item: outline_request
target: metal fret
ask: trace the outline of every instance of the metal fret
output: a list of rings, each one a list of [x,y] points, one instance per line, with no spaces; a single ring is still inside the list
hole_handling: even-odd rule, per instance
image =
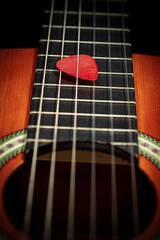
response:
[[[99,27],[93,27],[81,26],[80,29],[83,30],[93,30],[95,29],[97,31],[121,31],[130,32],[130,29],[126,28],[125,29],[119,28],[115,28]],[[66,26],[66,29],[78,29],[77,26],[68,26],[70,25]],[[52,25],[51,28],[60,28],[60,29],[64,27],[61,25]],[[48,25],[42,25],[42,28],[48,28]]]
[[[97,60],[95,59],[106,60],[114,60],[127,61],[125,60],[129,61],[132,61],[132,58],[126,58],[112,57],[99,57],[95,56],[94,59]],[[48,53],[48,57],[59,58],[61,57],[61,55],[49,54]],[[45,54],[38,54],[38,57],[45,57]],[[69,57],[69,55],[63,55],[63,57]]]
[[[126,132],[131,133],[129,132],[136,133],[137,133],[137,130],[133,129],[122,129],[106,128],[95,128],[79,127],[63,126],[56,126],[58,127],[52,126],[47,126],[41,125],[40,128],[43,129],[57,129],[55,128],[62,130],[75,130],[76,128],[76,131],[97,131],[112,132]],[[28,128],[36,128],[36,125],[29,125]]]
[[[101,86],[94,86],[94,88],[99,89],[108,89],[112,88],[110,89],[121,90],[128,90],[126,89],[130,90],[134,90],[134,88],[132,87],[127,87],[129,88],[123,87],[117,87]],[[54,87],[58,86],[58,84],[50,83],[45,83],[45,86],[50,87]],[[79,85],[79,88],[93,88],[93,85],[89,86],[91,85]],[[71,84],[61,84],[62,87],[75,87],[75,85]],[[39,83],[34,83],[34,86],[40,86],[43,84]]]
[[[132,142],[133,143],[129,142],[110,142],[111,145],[118,146],[133,146],[138,147],[138,143]],[[42,139],[28,138],[27,141],[30,142],[35,142],[36,141],[40,143],[53,143],[54,141],[55,140],[47,139]]]
[[[127,75],[130,76],[134,76],[133,73],[129,73],[115,72],[110,72],[112,73],[108,72],[98,72],[98,74],[107,75],[111,75],[109,74],[114,75],[125,75],[123,76]],[[59,72],[59,70],[57,69],[46,69],[47,72]],[[40,68],[36,69],[36,72],[42,72],[45,70],[43,69],[38,69]]]
[[[123,13],[106,13],[96,12],[95,15],[98,16],[110,16],[123,17],[121,16],[125,17],[129,17],[129,14],[125,13],[121,14]],[[88,12],[82,11],[82,15],[93,15],[93,12]],[[73,14],[78,15],[78,11],[69,11],[66,13],[71,14]],[[54,13],[59,14],[64,14],[64,11],[55,10]],[[50,12],[50,10],[46,10],[45,12],[44,10],[44,14],[49,14]]]
[[[57,69],[46,69],[47,72],[59,72],[59,70]],[[43,69],[36,68],[36,72],[43,72],[45,70]]]
[[[137,119],[137,116],[135,115],[124,115],[112,114],[114,115],[108,114],[94,114],[95,117],[110,118],[130,118]],[[93,117],[93,114],[91,113],[76,113],[76,115],[78,116],[89,117]],[[69,112],[59,112],[59,117],[60,115],[67,116],[74,116],[75,114],[75,113]],[[52,115],[57,113],[55,112],[50,112],[42,111],[41,114],[47,114]],[[39,112],[37,111],[31,111],[30,114],[39,114]]]
[[[111,103],[111,100],[100,100],[84,99],[77,99],[77,102],[87,102],[92,103],[94,101],[96,103]],[[112,100],[112,103],[115,104],[128,104],[128,103],[132,104],[136,104],[136,102],[134,101],[116,101]],[[46,101],[57,101],[57,98],[48,98],[50,97],[46,98],[44,96],[43,100]],[[74,102],[75,100],[76,99],[64,98],[60,98],[61,101],[67,101]],[[32,97],[32,100],[38,100],[41,98],[37,97]]]
[[[110,45],[125,46],[123,45],[131,46],[131,43],[115,42],[99,42],[95,41],[97,42],[89,41],[80,41],[80,44],[88,44],[103,45]],[[64,40],[64,43],[76,43],[77,45],[78,41],[76,40]],[[51,39],[48,41],[55,43],[60,43],[63,41],[61,40],[55,40]],[[47,39],[40,39],[40,42],[47,42]]]

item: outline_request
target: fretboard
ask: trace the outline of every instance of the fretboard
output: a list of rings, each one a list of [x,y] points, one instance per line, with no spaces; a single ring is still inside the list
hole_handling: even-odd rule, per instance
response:
[[[79,1],[73,1],[69,0],[67,5],[64,1],[56,0],[51,9],[44,10],[44,23],[42,27],[36,71],[30,115],[27,148],[30,150],[34,148],[35,141],[38,141],[38,147],[44,146],[50,143],[54,142],[54,132],[57,131],[56,142],[73,142],[73,133],[76,129],[76,141],[89,142],[93,142],[93,134],[95,142],[114,145],[130,153],[137,154],[137,130],[136,109],[133,74],[129,24],[128,23],[129,17],[127,13],[127,2],[123,0],[119,1],[98,1],[82,0],[82,6],[79,6]],[[79,79],[77,84],[76,78],[60,72],[56,67],[56,62],[60,59],[64,57],[77,54],[77,50],[79,54],[86,54],[92,56],[95,60],[98,67],[98,78],[95,82]]]

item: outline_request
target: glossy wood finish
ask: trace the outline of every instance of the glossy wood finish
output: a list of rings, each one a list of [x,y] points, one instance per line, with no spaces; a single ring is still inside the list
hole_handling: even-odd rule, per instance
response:
[[[0,107],[1,111],[0,120],[0,124],[1,128],[0,137],[2,137],[13,132],[27,127],[29,110],[32,92],[32,87],[34,76],[36,58],[37,50],[33,49],[11,49],[7,50],[0,50],[0,80],[0,92],[1,96],[0,101]],[[137,111],[138,119],[138,130],[150,135],[160,140],[160,127],[159,123],[160,103],[160,91],[158,87],[160,86],[160,72],[159,67],[160,61],[160,57],[153,57],[141,55],[133,55],[133,59],[136,91]],[[16,168],[22,163],[25,155],[21,154],[8,162],[0,171],[0,227],[14,239],[17,240],[21,240],[21,234],[17,231],[9,220],[5,213],[3,203],[3,189],[8,178],[14,170]],[[160,220],[160,191],[159,187],[160,175],[160,171],[149,161],[143,157],[140,157],[139,166],[148,176],[153,183],[156,189],[158,202],[157,203],[157,210],[155,216],[147,230],[135,239],[142,240],[151,240],[160,230],[159,224]]]
[[[138,124],[138,130],[143,133],[145,133],[159,140],[160,140],[160,122],[159,124],[160,118],[160,57],[156,56],[138,55],[133,55],[133,65],[135,82],[136,96],[136,101]]]
[[[6,49],[4,50],[0,50],[0,97],[0,138],[19,130],[26,128],[28,127],[29,114],[32,92],[32,87],[34,79],[34,75],[36,63],[37,51],[36,49]],[[5,216],[3,201],[3,190],[6,182],[8,178],[14,170],[16,168],[23,162],[24,158],[24,153],[9,161],[0,171],[0,224],[1,228],[8,232],[9,236],[10,236],[17,240],[21,238],[21,235],[13,226],[6,215]]]
[[[22,129],[27,128],[29,116],[28,117],[28,112],[30,108],[30,104],[32,93],[32,85],[34,78],[34,73],[33,69],[35,68],[36,61],[36,57],[37,49],[6,49],[4,50],[0,50],[0,94],[1,98],[0,103],[0,123],[1,129],[0,134],[0,138],[7,135],[11,133]]]
[[[152,56],[133,54],[133,66],[135,83],[136,105],[137,111],[138,131],[149,135],[159,140],[160,140],[160,80],[160,57],[156,56]],[[139,236],[138,240],[145,239],[153,239],[153,236],[158,232],[160,232],[160,189],[159,185],[160,181],[160,171],[148,160],[141,155],[139,158],[139,165],[142,170],[146,173],[153,184],[156,190],[157,196],[157,210],[155,214],[154,218],[151,223],[147,230],[140,236]]]
[[[140,156],[139,159],[139,166],[145,173],[153,184],[156,191],[157,198],[157,202],[156,211],[154,216],[150,224],[147,228],[136,240],[154,240],[154,237],[159,236],[160,230],[160,193],[160,189],[159,185],[160,181],[160,170],[146,158],[142,156]]]

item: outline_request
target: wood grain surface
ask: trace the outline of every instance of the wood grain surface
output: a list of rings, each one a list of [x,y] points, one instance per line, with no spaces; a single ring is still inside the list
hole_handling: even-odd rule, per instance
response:
[[[136,103],[137,113],[138,127],[138,131],[145,133],[159,140],[160,140],[160,57],[156,56],[151,56],[134,54],[133,57],[133,66],[135,83]]]
[[[11,133],[22,129],[27,128],[28,124],[29,117],[28,113],[29,111],[32,93],[32,87],[34,79],[34,71],[36,62],[37,50],[35,49],[1,49],[0,52],[0,112],[0,138],[7,135]]]
[[[37,49],[1,49],[0,52],[0,102],[0,138],[19,130],[27,128],[28,124],[29,116],[30,102],[31,104],[32,89],[34,78],[36,63],[37,53]],[[21,154],[9,161],[0,171],[0,216],[1,214],[0,223],[0,228],[7,232],[9,236],[17,240],[21,238],[21,234],[14,227],[5,213],[4,208],[3,195],[3,191],[5,184],[7,180],[11,174],[24,160],[24,154]]]

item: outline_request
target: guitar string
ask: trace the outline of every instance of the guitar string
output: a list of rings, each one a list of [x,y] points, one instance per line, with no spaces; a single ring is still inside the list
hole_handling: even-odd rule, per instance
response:
[[[55,124],[54,133],[52,150],[51,161],[49,177],[49,183],[48,188],[47,201],[45,219],[44,230],[43,239],[45,240],[49,240],[51,239],[52,229],[52,219],[53,205],[54,193],[55,175],[56,154],[57,142],[58,121],[59,113],[60,92],[61,90],[61,81],[62,73],[60,70],[59,75],[59,80],[57,97],[57,101],[55,119]],[[64,43],[66,28],[67,11],[68,7],[68,0],[65,1],[64,12],[64,18],[63,27],[62,42],[61,55],[61,59],[63,58],[64,48]]]
[[[91,163],[91,181],[90,206],[90,220],[89,239],[91,240],[95,240],[96,238],[96,163],[95,165],[96,156],[95,149],[96,151],[95,142],[96,135],[95,137],[96,132],[94,131],[92,131],[92,144]],[[92,128],[95,129],[95,81],[93,81],[92,98],[92,102],[93,100],[92,106],[93,110],[92,111],[93,115],[92,118]],[[93,0],[93,42],[97,41],[96,40],[96,34],[95,30],[96,24],[96,14],[95,16],[96,8],[96,0]],[[93,58],[95,59],[96,52],[95,45],[94,43],[93,45]]]
[[[112,240],[118,240],[118,211],[117,196],[117,192],[116,175],[116,171],[115,152],[115,147],[112,143],[111,146],[111,215],[112,233]],[[110,88],[109,93],[111,102],[110,105],[110,112],[111,116],[113,115],[113,106],[112,102],[113,98],[112,93],[112,78],[111,71],[112,73],[111,56],[111,47],[110,42],[111,44],[110,21],[110,16],[108,13],[108,19],[107,17],[108,23],[108,38],[109,46],[108,44],[109,56],[109,84]],[[111,142],[114,142],[114,132],[112,131],[110,132],[111,136]],[[110,3],[108,0],[107,5],[107,10],[109,14],[110,12]],[[112,116],[111,119],[111,129],[113,129],[114,128],[113,123],[113,118]]]
[[[50,38],[51,30],[53,15],[54,4],[54,0],[52,0],[51,3],[51,9],[50,13],[49,22],[48,36],[46,50],[46,55],[44,65],[44,69],[42,81],[41,96],[40,98],[39,111],[38,117],[37,124],[35,139],[33,153],[32,157],[31,168],[30,172],[28,189],[24,217],[23,229],[23,233],[28,236],[30,235],[31,219],[32,214],[33,198],[35,182],[36,169],[37,165],[38,146],[38,142],[40,131],[41,114],[42,108],[43,99],[45,80],[47,66],[47,62],[49,49],[49,42]]]
[[[80,43],[80,32],[81,20],[82,4],[82,0],[79,0],[79,8],[78,27],[78,35],[77,54],[77,66],[76,79],[75,98],[75,103],[74,114],[75,112],[74,119],[74,123],[73,138],[72,147],[71,166],[70,181],[69,196],[68,215],[67,234],[67,240],[73,240],[74,238],[74,230],[75,206],[75,186],[76,168],[76,138],[77,130],[76,132],[77,122],[77,108],[78,90],[78,79],[79,61]]]
[[[130,156],[131,166],[131,178],[132,196],[132,205],[133,223],[133,229],[134,235],[136,235],[140,232],[139,213],[138,198],[137,187],[136,174],[134,156],[134,150],[132,145],[131,148],[131,152]],[[128,87],[128,77],[127,72],[128,74],[127,60],[124,61],[126,75],[125,78],[126,78],[127,96],[128,105],[127,103],[128,108],[129,122],[129,129],[132,130],[131,115],[130,99]],[[125,33],[124,29],[125,27],[124,17],[122,15],[122,26],[123,32],[122,30],[124,46],[123,45],[124,56],[125,60],[127,56],[127,52],[125,44],[126,40]],[[132,142],[133,144],[133,138],[132,133],[130,130],[129,136],[131,144]],[[121,13],[125,12],[124,11],[123,1],[122,3],[121,1]]]

